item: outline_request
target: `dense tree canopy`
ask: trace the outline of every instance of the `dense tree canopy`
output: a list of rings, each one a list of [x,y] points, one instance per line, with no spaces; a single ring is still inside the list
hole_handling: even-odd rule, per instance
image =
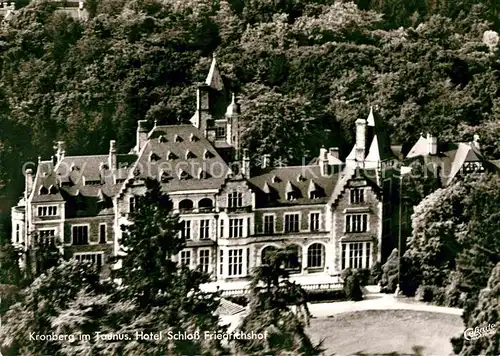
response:
[[[243,120],[249,128],[243,142],[257,154],[265,151],[292,164],[316,155],[320,145],[338,145],[344,154],[351,143],[355,118],[367,116],[369,104],[376,105],[392,133],[393,139],[407,145],[416,141],[420,132],[432,131],[444,139],[469,140],[479,132],[486,154],[499,158],[499,46],[487,46],[482,42],[484,31],[498,29],[491,22],[499,7],[487,0],[474,8],[471,1],[462,1],[458,7],[449,1],[428,2],[372,1],[297,0],[279,1],[202,0],[157,2],[153,0],[106,0],[89,2],[90,19],[78,21],[56,11],[54,5],[37,1],[22,9],[8,25],[0,30],[0,94],[0,176],[4,190],[16,199],[21,189],[22,163],[52,156],[54,140],[66,140],[68,154],[86,154],[107,152],[109,139],[116,139],[120,150],[126,152],[132,144],[136,120],[143,119],[165,123],[185,122],[191,115],[195,104],[195,84],[203,79],[207,72],[211,54],[216,53],[229,90],[237,92],[246,111]]]

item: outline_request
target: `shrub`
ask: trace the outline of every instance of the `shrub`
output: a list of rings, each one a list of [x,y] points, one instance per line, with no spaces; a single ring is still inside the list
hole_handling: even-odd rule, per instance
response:
[[[361,285],[362,286],[364,286],[372,284],[373,282],[371,275],[371,270],[369,269],[358,269],[354,271],[354,273],[358,278]]]
[[[348,276],[344,281],[344,290],[346,297],[348,300],[359,301],[363,299],[363,295],[362,293],[361,286],[359,278],[356,274],[355,274]]]
[[[415,299],[419,301],[427,302],[431,302],[433,300],[434,292],[434,286],[422,285],[420,286],[419,286],[415,294]]]
[[[381,291],[385,293],[393,293],[396,289],[398,282],[398,253],[397,249],[394,249],[386,262],[382,267],[382,274],[380,282],[381,286]]]
[[[351,268],[348,268],[344,269],[341,273],[341,277],[344,282],[349,276],[353,275],[353,270]]]
[[[383,271],[382,270],[382,265],[381,263],[377,261],[372,267],[370,271],[372,282],[374,284],[378,284],[380,281],[381,280]]]
[[[335,301],[342,301],[346,300],[346,296],[344,290],[340,289],[338,290],[308,290],[306,291],[307,299],[308,302],[314,302]]]

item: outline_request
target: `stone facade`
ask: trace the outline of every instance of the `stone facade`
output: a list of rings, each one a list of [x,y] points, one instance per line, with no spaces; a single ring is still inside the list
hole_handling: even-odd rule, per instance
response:
[[[57,153],[51,161],[40,161],[34,174],[30,170],[26,175],[26,192],[18,205],[12,209],[12,242],[27,251],[37,246],[36,238],[44,234],[66,257],[92,261],[104,265],[103,274],[107,273],[109,257],[120,253],[121,225],[129,223],[128,216],[134,209],[138,197],[145,193],[144,178],[151,177],[158,179],[173,201],[173,213],[179,214],[183,226],[178,235],[186,240],[186,247],[174,259],[193,268],[199,268],[211,274],[215,280],[238,280],[247,278],[253,268],[263,263],[267,250],[288,246],[293,252],[289,265],[292,274],[308,276],[334,276],[346,268],[369,268],[382,258],[384,208],[383,188],[381,182],[395,159],[385,147],[383,134],[377,131],[377,122],[371,111],[368,120],[359,119],[355,147],[345,163],[339,159],[337,148],[322,149],[316,161],[307,166],[285,167],[266,167],[253,176],[249,169],[248,154],[240,149],[237,134],[239,108],[235,97],[226,101],[227,110],[212,109],[212,104],[220,106],[227,96],[214,59],[205,83],[199,86],[197,110],[189,125],[151,126],[143,120],[138,123],[136,145],[129,154],[116,154],[114,141],[110,142],[109,154],[94,156],[66,156],[63,142],[58,142]]]

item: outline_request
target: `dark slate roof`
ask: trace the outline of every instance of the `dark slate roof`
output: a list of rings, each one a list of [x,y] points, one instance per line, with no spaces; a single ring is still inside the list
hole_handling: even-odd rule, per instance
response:
[[[494,166],[484,158],[479,151],[473,144],[461,142],[457,143],[439,143],[437,149],[437,155],[428,155],[427,139],[421,136],[417,142],[410,151],[407,158],[412,159],[420,158],[431,171],[440,170],[441,184],[444,186],[448,185],[457,175],[465,162],[482,162],[486,169],[490,169]]]
[[[138,160],[133,166],[129,174],[130,178],[140,178],[153,177],[160,180],[165,190],[169,192],[197,189],[217,189],[221,187],[230,171],[229,167],[199,129],[191,125],[169,125],[167,126],[156,126],[149,134],[149,139],[141,151]]]
[[[274,168],[263,174],[251,178],[250,183],[256,192],[257,196],[257,207],[274,206],[287,206],[317,204],[325,204],[333,192],[340,175],[341,166],[332,166],[336,171],[331,173],[327,176],[321,176],[320,171],[320,166],[316,165],[310,166],[301,166]],[[314,186],[319,188],[319,198],[311,199],[309,193],[309,189],[311,185],[311,180]],[[287,200],[287,190],[291,190],[297,193],[295,200]],[[271,192],[265,194],[265,189]]]
[[[67,217],[100,215],[113,213],[111,200],[120,190],[122,183],[119,179],[127,177],[132,163],[137,160],[137,156],[129,154],[119,155],[117,157],[117,166],[122,168],[116,169],[117,182],[115,183],[108,165],[108,155],[70,156],[65,156],[55,167],[52,161],[42,161],[38,166],[31,201],[40,203],[62,201],[66,201]],[[40,194],[41,189],[46,191],[52,189],[52,193]]]

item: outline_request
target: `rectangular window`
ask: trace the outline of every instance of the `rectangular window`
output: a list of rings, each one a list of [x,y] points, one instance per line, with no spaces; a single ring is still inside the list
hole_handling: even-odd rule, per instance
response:
[[[96,264],[99,270],[102,267],[103,263],[103,254],[102,252],[98,252],[96,253],[75,253],[73,257],[78,261],[81,262],[89,262],[93,264]]]
[[[106,236],[106,224],[100,224],[99,227],[99,241],[101,244],[105,244],[107,239]]]
[[[16,236],[15,234],[16,238],[15,239],[16,243],[19,243],[20,241],[20,225],[18,224],[16,224]]]
[[[274,234],[275,227],[274,216],[272,215],[265,215],[264,218],[264,223],[263,232],[266,234],[270,234],[268,235]]]
[[[299,214],[286,214],[285,217],[285,231],[286,233],[291,232],[299,232],[300,220]]]
[[[200,239],[209,239],[210,237],[210,220],[206,219],[202,219],[204,220],[200,220]]]
[[[344,270],[346,267],[346,254],[347,244],[342,244],[342,254],[341,261],[342,265],[341,269]]]
[[[219,139],[225,139],[226,137],[226,128],[222,126],[217,126],[216,129],[216,138]]]
[[[189,250],[185,250],[180,252],[180,262],[181,264],[189,267],[191,263],[191,251]]]
[[[370,268],[371,244],[370,242],[358,242],[354,243],[342,243],[342,269],[349,268],[357,269],[362,268]]]
[[[243,269],[243,249],[232,249],[228,250],[228,275],[231,276],[237,276],[242,275]]]
[[[181,225],[180,232],[180,237],[183,239],[187,240],[191,239],[191,221],[181,221],[180,224]]]
[[[222,250],[220,250],[220,256],[219,260],[220,268],[220,274],[222,277],[223,273],[223,265],[224,257],[223,259],[224,253],[224,251]]]
[[[243,237],[243,218],[233,218],[229,220],[229,238],[234,238]]]
[[[86,225],[78,225],[72,227],[72,237],[73,245],[84,245],[88,244],[88,226]]]
[[[46,246],[49,245],[54,245],[55,243],[55,230],[53,229],[45,229],[39,231],[40,243],[41,244]]]
[[[364,189],[360,188],[355,188],[350,190],[350,203],[352,204],[356,204],[363,203],[364,201]]]
[[[56,216],[57,214],[57,206],[42,206],[38,207],[38,216],[42,217],[47,216]]]
[[[310,216],[310,231],[319,231],[320,227],[320,213],[311,213]]]
[[[367,227],[368,215],[366,214],[353,214],[349,215],[346,215],[346,227],[345,231],[348,232],[365,232],[367,231]]]
[[[220,221],[220,232],[219,236],[222,237],[224,237],[224,221],[222,218]]]
[[[130,197],[129,200],[129,213],[131,213],[135,212],[136,208],[136,198],[134,197]]]
[[[210,250],[208,249],[201,249],[203,250],[199,250],[199,267],[200,271],[205,273],[209,273],[210,259]]]
[[[233,208],[242,207],[243,203],[242,202],[242,195],[244,195],[240,192],[233,192],[228,194],[228,206],[229,208]]]

